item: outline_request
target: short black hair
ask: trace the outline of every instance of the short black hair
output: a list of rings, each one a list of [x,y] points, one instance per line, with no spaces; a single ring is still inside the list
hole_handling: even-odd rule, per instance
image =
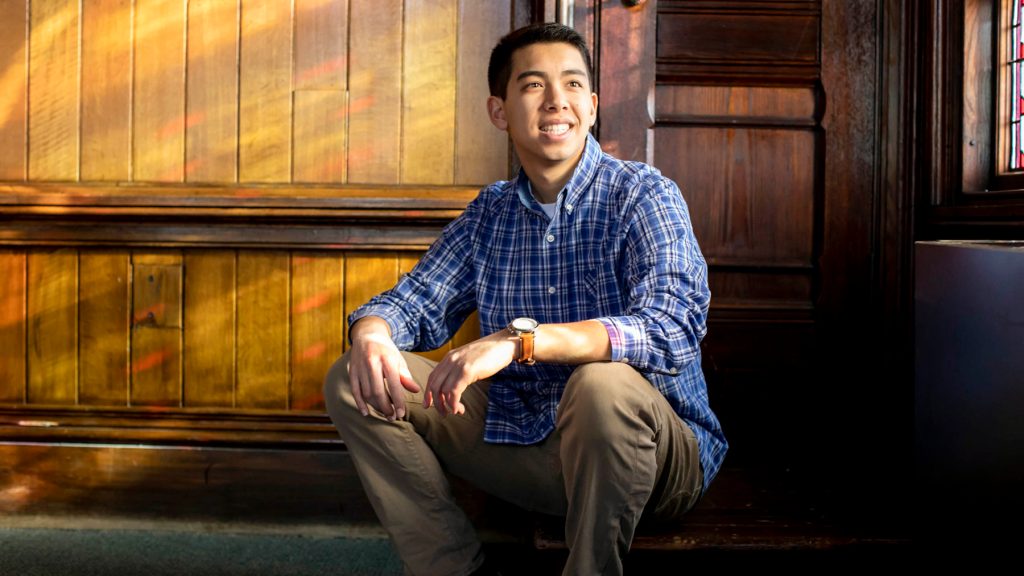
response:
[[[512,57],[516,50],[536,43],[566,43],[578,48],[585,64],[588,80],[593,90],[593,73],[591,60],[587,44],[580,34],[570,27],[555,23],[542,23],[522,27],[504,36],[492,50],[488,68],[489,93],[504,100],[507,95],[507,86],[511,75]]]

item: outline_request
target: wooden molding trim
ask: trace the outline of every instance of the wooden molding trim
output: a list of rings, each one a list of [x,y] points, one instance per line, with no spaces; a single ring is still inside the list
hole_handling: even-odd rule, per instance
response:
[[[286,447],[310,446],[322,449],[341,449],[342,443],[328,417],[322,413],[266,410],[235,410],[190,408],[114,407],[93,408],[88,407],[13,405],[0,405],[0,441],[67,442],[95,442],[107,444],[133,444],[137,443],[205,446]]]
[[[459,215],[480,190],[473,186],[249,186],[88,184],[66,183],[26,184],[9,183],[0,185],[0,243],[15,245],[75,246],[226,247],[342,249],[425,249],[434,241],[444,225]]]

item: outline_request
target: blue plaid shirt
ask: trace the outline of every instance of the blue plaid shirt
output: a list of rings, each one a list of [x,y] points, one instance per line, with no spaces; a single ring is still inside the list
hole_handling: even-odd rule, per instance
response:
[[[439,347],[453,335],[473,309],[478,309],[481,335],[501,330],[516,316],[529,316],[543,323],[565,323],[597,318],[608,329],[613,361],[628,363],[642,373],[664,396],[697,436],[705,489],[717,473],[728,447],[719,423],[710,408],[701,363],[699,344],[706,331],[705,320],[710,298],[706,264],[695,239],[686,204],[676,184],[646,164],[620,161],[602,152],[591,136],[571,179],[557,197],[555,215],[549,219],[532,194],[525,172],[508,182],[500,181],[485,188],[457,219],[450,223],[419,263],[392,288],[352,313],[350,323],[371,314],[385,320],[399,349],[427,350]],[[558,404],[573,366],[546,364],[527,366],[514,363],[492,377],[484,440],[496,443],[529,444],[540,442],[554,430]]]

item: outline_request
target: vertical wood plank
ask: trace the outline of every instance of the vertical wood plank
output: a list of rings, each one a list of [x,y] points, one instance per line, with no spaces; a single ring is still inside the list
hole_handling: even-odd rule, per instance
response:
[[[238,345],[236,406],[240,408],[267,408],[286,409],[289,396],[289,286],[290,258],[287,252],[240,252],[238,258]]]
[[[294,181],[298,183],[343,183],[346,176],[345,135],[346,113],[346,100],[344,91],[328,90],[303,90],[295,92],[295,134]]]
[[[350,44],[348,181],[352,183],[394,184],[399,182],[400,166],[402,72],[402,0],[381,0],[377,2],[352,2],[350,20],[359,24],[351,27]]]
[[[295,67],[293,79],[295,90],[294,133],[294,159],[293,178],[295,182],[314,183],[342,183],[346,180],[347,112],[347,80],[348,2],[344,0],[295,0]]]
[[[295,58],[294,85],[296,90],[345,90],[347,86],[346,44],[348,39],[348,0],[294,0],[295,12]]]
[[[30,25],[30,59],[29,66],[31,82],[29,116],[29,178],[35,180],[75,180],[78,174],[79,140],[78,28],[79,24],[78,0],[36,0],[31,4]]]
[[[130,175],[130,132],[129,128],[130,106],[131,20],[131,0],[82,0],[82,113],[81,128],[82,135],[81,180],[128,180]]]
[[[423,254],[405,253],[399,253],[397,258],[398,272],[399,277],[411,271],[422,255]],[[444,356],[452,347],[450,342],[447,342],[440,347],[432,351],[420,352],[421,355],[434,360],[440,361]]]
[[[238,6],[235,1],[212,0],[188,0],[187,81],[187,103],[185,180],[196,182],[235,182],[237,177],[238,38],[239,28]]]
[[[345,263],[344,300],[345,332],[343,340],[346,350],[348,346],[348,331],[347,318],[355,309],[369,301],[372,297],[394,286],[398,278],[398,260],[395,252],[362,252],[346,254]]]
[[[184,174],[185,97],[185,0],[135,0],[134,47],[135,60],[134,82],[132,163],[133,179],[143,181],[181,182]]]
[[[239,174],[239,180],[247,182],[287,182],[291,177],[291,106],[292,20],[290,3],[276,0],[245,0],[241,17]],[[343,36],[335,30],[337,36]]]
[[[484,185],[508,177],[508,139],[506,133],[497,129],[487,120],[486,101],[489,94],[487,67],[491,50],[510,29],[511,8],[509,0],[496,0],[489,2],[480,2],[473,0],[460,0],[458,28],[458,65],[457,78],[455,183]]]
[[[232,407],[234,403],[235,379],[235,302],[236,256],[234,251],[204,251],[186,253],[184,260],[184,288],[185,292],[184,323],[184,357],[183,406]]]
[[[401,178],[403,183],[426,184],[450,184],[454,182],[457,15],[457,0],[406,0],[402,92],[403,96]]]
[[[343,347],[343,285],[344,257],[339,253],[305,253],[293,255],[291,273],[292,378],[290,408],[294,410],[323,410],[322,385],[325,374],[335,360],[341,355]]]
[[[126,405],[128,400],[129,374],[131,278],[130,273],[130,256],[129,252],[83,252],[80,257],[79,305],[80,309],[79,334],[80,349],[79,364],[80,381],[79,390],[79,402],[83,404]]]
[[[0,76],[0,180],[24,180],[26,176],[26,139],[28,87],[27,44],[26,32],[27,4],[24,0],[0,0],[0,68],[3,72]]]
[[[28,255],[28,291],[27,295],[28,325],[28,379],[27,402],[38,404],[75,404],[77,388],[78,314],[78,253],[71,248],[49,252],[33,252]]]
[[[25,401],[26,377],[26,331],[27,327],[26,312],[26,255],[22,252],[3,250],[0,254],[0,402],[20,403]]]
[[[133,254],[132,358],[130,404],[138,405],[181,406],[182,277],[182,259],[180,253]]]

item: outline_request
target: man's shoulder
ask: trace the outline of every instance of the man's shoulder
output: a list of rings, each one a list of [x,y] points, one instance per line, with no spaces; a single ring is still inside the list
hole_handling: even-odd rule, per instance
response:
[[[642,196],[649,194],[654,190],[667,188],[677,188],[674,182],[662,174],[660,170],[643,162],[618,159],[605,153],[597,168],[595,176],[595,183],[621,202],[631,202]]]

